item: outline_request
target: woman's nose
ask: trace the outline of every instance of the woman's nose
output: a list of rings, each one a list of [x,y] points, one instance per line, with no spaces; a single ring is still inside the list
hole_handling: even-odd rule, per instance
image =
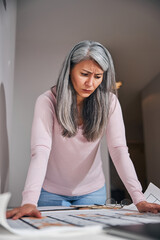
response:
[[[91,87],[93,84],[94,76],[89,76],[85,83],[87,84],[85,85]]]

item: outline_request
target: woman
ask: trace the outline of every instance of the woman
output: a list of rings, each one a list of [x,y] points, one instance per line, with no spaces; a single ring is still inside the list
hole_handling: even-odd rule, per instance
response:
[[[31,152],[32,156],[27,178],[23,194],[22,206],[7,212],[7,217],[17,219],[25,215],[40,217],[40,212],[35,207],[49,205],[61,205],[68,206],[72,205],[97,204],[105,204],[106,199],[105,184],[101,161],[100,151],[99,147],[101,138],[105,133],[109,151],[116,168],[134,203],[139,211],[150,211],[156,213],[160,210],[160,205],[147,203],[143,194],[141,186],[138,180],[131,160],[129,156],[126,144],[124,125],[120,105],[115,94],[115,74],[112,59],[107,49],[98,42],[86,41],[82,41],[75,46],[66,58],[62,67],[57,84],[38,98],[36,104],[32,129],[31,146]]]

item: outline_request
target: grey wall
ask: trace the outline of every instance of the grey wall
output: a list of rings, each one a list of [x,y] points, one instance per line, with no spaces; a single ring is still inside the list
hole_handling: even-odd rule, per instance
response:
[[[9,159],[11,142],[12,122],[12,108],[13,96],[14,74],[14,67],[15,45],[16,21],[16,0],[7,0],[7,7],[6,11],[3,5],[1,0],[0,3],[0,192],[8,191],[9,178]]]
[[[142,92],[142,101],[143,117],[144,135],[145,143],[146,163],[146,167],[147,179],[148,183],[152,182],[158,186],[159,188],[160,186],[160,173],[159,175],[160,167],[160,74],[158,74],[146,87]]]

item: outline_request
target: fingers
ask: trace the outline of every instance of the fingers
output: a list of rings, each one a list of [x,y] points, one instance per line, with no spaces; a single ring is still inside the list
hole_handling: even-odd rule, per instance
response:
[[[158,204],[153,204],[155,203],[149,205],[149,212],[153,213],[157,213],[160,212],[160,205]]]
[[[35,210],[28,213],[25,213],[25,211],[23,212],[19,212],[11,218],[14,220],[16,220],[20,218],[25,216],[29,216],[39,218],[41,218],[41,213],[37,210]]]
[[[39,218],[41,217],[41,213],[37,210],[36,206],[31,204],[27,204],[23,206],[18,208],[12,209],[14,210],[7,211],[6,216],[8,218],[13,218],[11,219],[16,220],[24,216],[30,216]]]
[[[23,216],[25,216],[25,212],[18,212],[11,218],[14,220],[16,220],[22,217]]]
[[[149,211],[147,212],[155,213],[155,214],[159,212],[160,212],[160,205],[152,203],[148,204],[148,206],[146,208],[146,212]]]
[[[36,209],[32,212],[31,216],[34,217],[41,218],[42,217],[40,212]]]
[[[12,210],[10,210],[6,212],[6,218],[10,218],[14,216],[19,210],[19,208],[15,208]]]
[[[160,212],[160,205],[155,203],[149,203],[144,201],[142,202],[141,202],[136,205],[140,213],[141,212],[150,212],[155,214],[159,212]]]

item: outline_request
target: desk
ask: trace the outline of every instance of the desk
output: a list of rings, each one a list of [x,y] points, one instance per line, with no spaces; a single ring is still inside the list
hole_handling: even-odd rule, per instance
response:
[[[136,211],[132,211],[123,209],[118,209],[89,209],[78,210],[52,211],[43,211],[43,217],[39,219],[37,218],[23,218],[23,220],[8,220],[8,223],[11,228],[10,230],[15,232],[16,230],[17,235],[12,234],[8,232],[4,229],[0,227],[0,240],[13,240],[17,239],[24,240],[30,239],[61,240],[67,239],[72,240],[90,240],[116,240],[125,239],[117,236],[123,236],[120,234],[128,234],[128,232],[115,232],[114,228],[114,233],[119,235],[114,236],[107,234],[101,227],[105,227],[107,231],[112,231],[111,227],[120,225],[124,226],[129,225],[129,226],[138,225],[137,233],[138,237],[142,237],[146,240],[146,233],[148,238],[150,235],[148,225],[147,226],[147,231],[139,233],[139,226],[143,226],[145,224],[151,223],[153,231],[153,223],[160,223],[160,214],[140,213]],[[132,228],[133,231],[129,230],[129,233],[132,233],[133,240],[136,233],[135,228]],[[52,228],[45,229],[46,226],[50,226],[49,223],[51,223]],[[68,223],[77,226],[78,224],[78,228],[72,226],[68,226]],[[57,229],[52,226],[59,226],[63,228]],[[43,231],[32,229],[35,227]],[[60,226],[56,224],[60,222]],[[159,225],[158,232],[159,232],[160,227]],[[38,236],[33,233],[39,234]],[[19,234],[24,236],[20,237]],[[22,225],[22,221],[24,225],[26,226]],[[43,230],[47,230],[46,232]]]
[[[82,240],[83,237],[83,240],[89,240],[87,239],[94,240],[124,240],[124,238],[121,238],[114,236],[109,235],[104,233],[92,234],[85,234],[77,236],[76,235],[72,236],[60,237],[48,237],[48,236],[44,238],[44,236],[40,237],[41,236],[35,237],[23,237],[15,235],[10,233],[6,230],[0,226],[0,240],[33,240],[37,240],[41,239],[45,240],[78,240]]]

